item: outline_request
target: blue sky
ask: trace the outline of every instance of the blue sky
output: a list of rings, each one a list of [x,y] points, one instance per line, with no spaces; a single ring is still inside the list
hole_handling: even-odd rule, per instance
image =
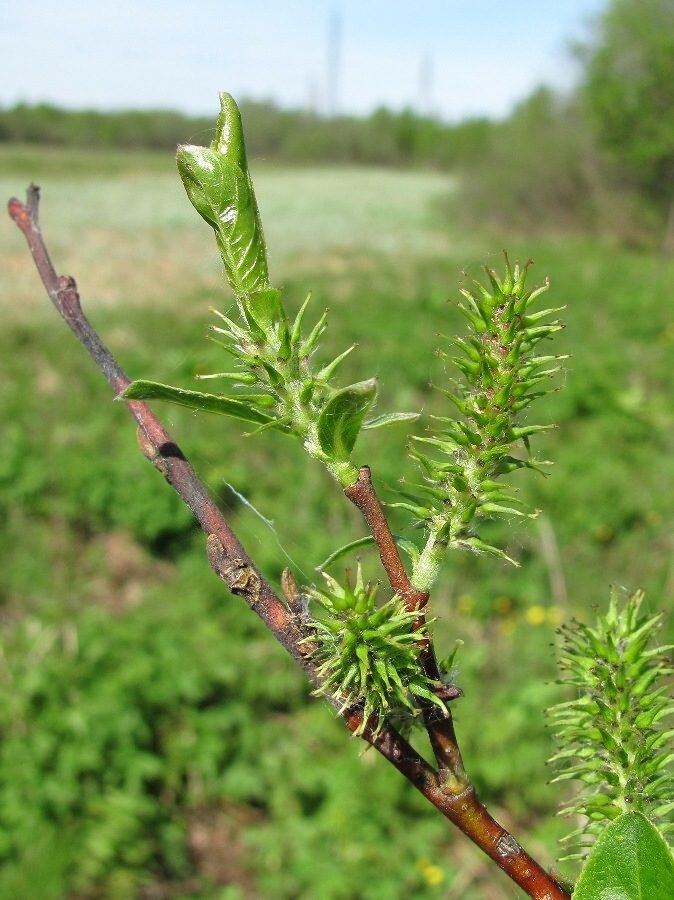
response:
[[[606,0],[369,0],[237,0],[117,0],[98,4],[89,0],[32,0],[26,3],[2,0],[3,46],[0,55],[0,105],[44,101],[72,108],[173,108],[200,115],[218,112],[217,94],[224,89],[238,98],[272,99],[286,107],[311,106],[326,112],[332,104],[343,113],[366,113],[382,103],[396,109],[409,105],[453,121],[471,115],[502,116],[540,82],[563,88],[571,85],[577,72],[568,50],[568,41],[588,36],[588,24],[605,6]],[[336,62],[329,66],[329,32],[338,33]]]

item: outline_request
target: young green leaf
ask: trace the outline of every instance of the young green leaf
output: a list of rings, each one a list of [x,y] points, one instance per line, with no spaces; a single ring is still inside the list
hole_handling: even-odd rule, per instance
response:
[[[321,572],[337,561],[353,551],[362,547],[374,544],[374,539],[372,535],[367,536],[354,540],[344,545],[332,553],[317,567],[317,571]]]
[[[318,438],[322,452],[331,460],[346,460],[350,455],[362,426],[365,415],[375,401],[377,390],[376,381],[373,379],[351,385],[334,393],[322,409],[318,421]]]
[[[284,313],[281,301],[281,293],[279,289],[260,290],[250,294],[242,300],[243,311],[249,324],[253,321],[268,340],[273,333],[274,328],[282,320]]]
[[[118,399],[125,400],[160,400],[197,410],[223,415],[259,424],[265,424],[274,422],[274,417],[261,411],[251,402],[239,399],[177,388],[146,380],[138,380],[133,382],[119,395]]]
[[[607,826],[595,843],[573,893],[573,900],[667,900],[674,896],[674,858],[669,848],[655,827],[641,813],[625,813]]]
[[[363,422],[362,428],[363,430],[383,427],[398,423],[416,421],[421,414],[413,412],[406,413],[397,413],[383,414],[367,421]]]

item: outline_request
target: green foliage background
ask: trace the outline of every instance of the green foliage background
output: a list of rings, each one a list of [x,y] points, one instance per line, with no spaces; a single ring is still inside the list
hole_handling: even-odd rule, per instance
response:
[[[137,450],[131,420],[49,305],[17,229],[5,217],[0,231],[0,897],[88,898],[328,898],[512,898],[513,887],[374,753],[363,754],[248,609],[227,594],[205,563],[203,538],[189,515]],[[496,524],[490,537],[522,566],[456,553],[432,599],[439,654],[461,639],[458,681],[466,696],[453,705],[465,763],[482,799],[543,864],[553,862],[555,840],[569,829],[552,817],[564,787],[547,785],[545,761],[553,752],[542,710],[564,698],[555,681],[555,628],[573,615],[587,622],[591,607],[606,604],[609,582],[646,590],[649,609],[670,612],[674,603],[674,378],[674,262],[661,252],[670,202],[666,139],[655,185],[639,168],[645,137],[620,158],[611,140],[626,123],[601,116],[601,97],[658,76],[656,70],[615,75],[614,61],[656,58],[627,52],[614,35],[636,36],[639,52],[653,40],[647,24],[665,8],[664,0],[649,0],[646,25],[620,31],[630,5],[615,0],[585,49],[586,94],[563,99],[541,88],[502,122],[472,121],[450,126],[404,112],[377,111],[366,120],[325,120],[260,104],[242,104],[248,149],[270,253],[271,274],[291,315],[312,289],[315,309],[331,308],[325,361],[355,341],[360,346],[343,364],[345,380],[380,379],[379,413],[403,409],[446,414],[430,385],[443,364],[432,352],[464,323],[453,305],[463,270],[478,278],[483,262],[500,269],[504,245],[513,259],[536,259],[530,282],[551,276],[551,306],[567,304],[554,352],[569,353],[562,390],[542,400],[536,418],[559,426],[536,441],[539,457],[555,460],[550,477],[521,478],[522,500],[544,511],[536,522]],[[106,114],[23,107],[0,111],[0,194],[20,196],[30,179],[43,187],[42,223],[58,272],[76,275],[88,314],[129,374],[194,388],[193,374],[221,370],[221,352],[203,339],[210,307],[232,305],[211,239],[184,196],[168,149],[183,139],[208,143],[214,124],[164,112]],[[363,523],[322,469],[273,432],[245,441],[237,423],[173,408],[160,412],[270,581],[289,563],[305,581],[336,546],[364,534]],[[410,470],[404,428],[363,434],[356,455],[371,466],[380,495]],[[640,103],[645,134],[668,134],[667,114]],[[370,549],[362,554],[365,578],[378,578],[378,560]],[[656,48],[669,47],[666,27]]]

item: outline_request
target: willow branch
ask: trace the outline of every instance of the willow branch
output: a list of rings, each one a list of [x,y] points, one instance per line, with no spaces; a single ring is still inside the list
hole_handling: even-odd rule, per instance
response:
[[[143,453],[164,476],[194,514],[207,537],[207,556],[212,568],[234,595],[241,596],[260,617],[282,645],[300,665],[315,686],[320,683],[310,658],[301,619],[301,604],[294,603],[292,579],[286,574],[284,588],[289,601],[287,606],[269,585],[224,518],[180,449],[148,406],[143,401],[124,401],[138,425],[139,444]],[[390,724],[385,722],[376,732],[373,725],[366,724],[361,735],[400,771],[432,804],[469,837],[535,900],[569,900],[568,896],[556,883],[479,804],[472,786],[457,793],[451,771],[441,767],[436,772]],[[25,205],[16,199],[10,200],[8,207],[10,215],[24,234],[40,277],[56,309],[88,352],[117,395],[131,382],[84,315],[74,279],[68,276],[58,276],[50,260],[39,226],[39,189],[31,184]],[[391,536],[381,544],[387,547],[388,565],[398,586],[407,591],[408,603],[413,601],[413,591],[399,559],[396,564],[390,548],[396,544]],[[383,515],[372,502],[366,488],[356,490],[356,506],[362,495],[363,510],[372,520],[381,534]],[[353,708],[341,713],[347,727],[354,734],[362,724],[363,710]],[[415,610],[424,605],[418,591]],[[330,698],[338,710],[341,706],[339,698]]]

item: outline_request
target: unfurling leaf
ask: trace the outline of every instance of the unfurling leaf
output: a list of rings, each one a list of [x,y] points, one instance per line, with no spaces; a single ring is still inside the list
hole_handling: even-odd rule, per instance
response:
[[[253,186],[247,165],[240,114],[235,102],[229,94],[223,92],[220,96],[221,108],[214,140],[208,148],[192,145],[183,145],[178,148],[177,157],[178,170],[189,198],[196,210],[213,227],[231,288],[238,297],[269,288],[266,247]]]

